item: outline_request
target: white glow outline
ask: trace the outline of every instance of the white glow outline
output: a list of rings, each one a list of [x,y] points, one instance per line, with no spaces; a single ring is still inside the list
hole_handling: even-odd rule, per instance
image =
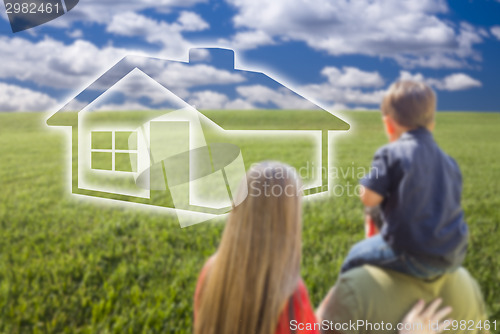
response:
[[[291,79],[283,80],[285,76],[281,75],[273,69],[259,64],[256,68],[255,64],[248,63],[241,57],[242,51],[237,52],[233,49],[234,55],[234,69],[247,71],[251,71],[263,73],[277,82],[336,117],[338,117],[350,125],[349,130],[334,130],[328,131],[328,158],[327,169],[328,191],[321,192],[304,196],[304,201],[311,201],[331,196],[330,191],[334,183],[330,175],[329,171],[335,156],[334,144],[330,145],[332,138],[338,136],[351,135],[357,133],[357,128],[350,117],[344,112],[336,110],[334,115],[321,102],[300,93],[300,89],[296,85]],[[54,126],[65,134],[66,139],[66,176],[67,188],[70,195],[83,200],[100,203],[111,202],[115,205],[126,207],[136,207],[143,208],[152,212],[166,213],[174,215],[178,215],[178,211],[182,212],[183,210],[133,202],[73,193],[72,188],[72,126]],[[82,89],[75,89],[78,93],[69,95],[68,101],[55,111],[50,111],[46,113],[48,116],[44,121],[44,125],[52,129],[55,127],[47,125],[47,120],[75,99],[78,94],[87,89],[90,85],[100,78],[99,76],[88,84],[82,84]],[[189,63],[189,49],[194,48],[222,48],[227,49],[227,46],[213,45],[210,46],[197,44],[199,45],[192,45],[188,48],[187,56],[180,59],[167,59],[173,61],[181,61]],[[137,56],[164,59],[159,55],[146,55],[139,51],[137,54],[132,53],[126,55],[118,60],[118,62],[113,62],[109,68],[115,65],[126,57],[135,55]],[[226,216],[227,214],[216,215],[189,211],[186,213],[208,217],[204,222],[213,218]],[[263,131],[269,132],[276,131],[280,132],[284,130],[223,130],[226,131],[244,132]],[[316,147],[319,152],[320,163],[319,168],[322,166],[321,155],[321,137],[319,143]],[[213,122],[201,113],[197,113],[206,118],[216,126],[222,129],[219,125]],[[302,130],[289,130],[293,132]],[[318,130],[310,130],[313,132],[318,132]],[[190,225],[180,226],[185,227]]]

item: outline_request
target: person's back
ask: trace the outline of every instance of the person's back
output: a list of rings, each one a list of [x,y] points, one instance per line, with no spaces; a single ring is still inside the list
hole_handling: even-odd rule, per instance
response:
[[[451,267],[458,267],[463,262],[467,245],[467,225],[464,220],[464,214],[460,206],[461,192],[461,174],[457,163],[441,150],[433,138],[432,133],[423,127],[405,133],[395,142],[388,144],[378,151],[382,158],[400,165],[396,167],[389,164],[389,171],[395,174],[387,176],[392,180],[388,184],[395,188],[388,191],[392,194],[385,199],[384,206],[384,216],[387,223],[385,228],[382,232],[386,241],[397,251],[402,251],[416,257],[426,257],[429,261]],[[372,184],[367,179],[366,184]]]
[[[486,313],[483,299],[477,283],[463,267],[451,273],[448,273],[432,281],[427,281],[394,271],[373,266],[366,265],[351,270],[341,275],[336,284],[325,299],[318,312],[318,316],[324,326],[323,320],[331,321],[328,329],[323,333],[397,333],[397,326],[407,312],[418,299],[430,301],[441,296],[444,305],[451,306],[453,310],[449,317],[457,322],[451,322],[447,329],[454,333],[481,333],[486,332],[485,328]],[[463,330],[464,326],[472,330]]]
[[[300,277],[301,245],[301,183],[298,175],[293,167],[277,162],[267,161],[251,166],[234,197],[235,205],[229,214],[216,255],[204,266],[197,285],[194,303],[194,334],[266,334],[291,333],[291,322],[304,323],[312,323],[316,321],[305,286]],[[315,329],[302,328],[298,323],[296,333],[318,333]],[[282,191],[264,191],[275,188]]]

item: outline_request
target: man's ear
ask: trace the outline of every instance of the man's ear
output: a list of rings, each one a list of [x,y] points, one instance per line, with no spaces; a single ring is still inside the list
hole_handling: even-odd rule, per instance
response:
[[[429,124],[427,128],[428,128],[428,130],[432,132],[433,131],[434,131],[436,123],[434,120],[431,124]]]
[[[382,117],[386,132],[390,138],[392,136],[395,134],[396,128],[394,122],[394,121],[389,115],[384,115],[383,118]]]
[[[365,238],[369,238],[374,236],[378,234],[380,232],[379,231],[374,221],[371,217],[372,216],[367,215],[365,218]]]

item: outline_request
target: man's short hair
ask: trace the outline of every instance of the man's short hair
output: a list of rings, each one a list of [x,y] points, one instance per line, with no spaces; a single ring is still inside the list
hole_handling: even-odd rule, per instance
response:
[[[406,80],[401,80],[392,84],[382,101],[381,108],[383,115],[389,115],[400,125],[411,129],[428,126],[434,121],[434,117],[436,105],[436,96],[433,90],[427,85],[421,82]]]

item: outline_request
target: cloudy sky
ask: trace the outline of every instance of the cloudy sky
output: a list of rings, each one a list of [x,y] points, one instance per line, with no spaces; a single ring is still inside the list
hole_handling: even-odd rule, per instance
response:
[[[377,109],[383,93],[390,83],[399,78],[409,78],[425,81],[437,91],[439,110],[500,111],[500,0],[407,0],[403,1],[387,0],[221,0],[217,1],[195,0],[80,0],[78,6],[63,16],[44,25],[19,33],[12,33],[3,6],[0,15],[0,111],[55,110],[70,100],[126,55],[138,55],[184,61],[188,61],[188,49],[194,47],[223,47],[235,49],[237,68],[262,71],[303,95],[331,109]],[[282,97],[279,92],[263,85],[250,85],[233,73],[212,68],[207,65],[199,65],[195,76],[213,82],[232,84],[235,88],[232,96],[206,88],[189,92],[190,74],[177,67],[179,86],[194,104],[205,104],[211,107],[245,108],[258,107],[256,100],[264,98],[278,103]]]

